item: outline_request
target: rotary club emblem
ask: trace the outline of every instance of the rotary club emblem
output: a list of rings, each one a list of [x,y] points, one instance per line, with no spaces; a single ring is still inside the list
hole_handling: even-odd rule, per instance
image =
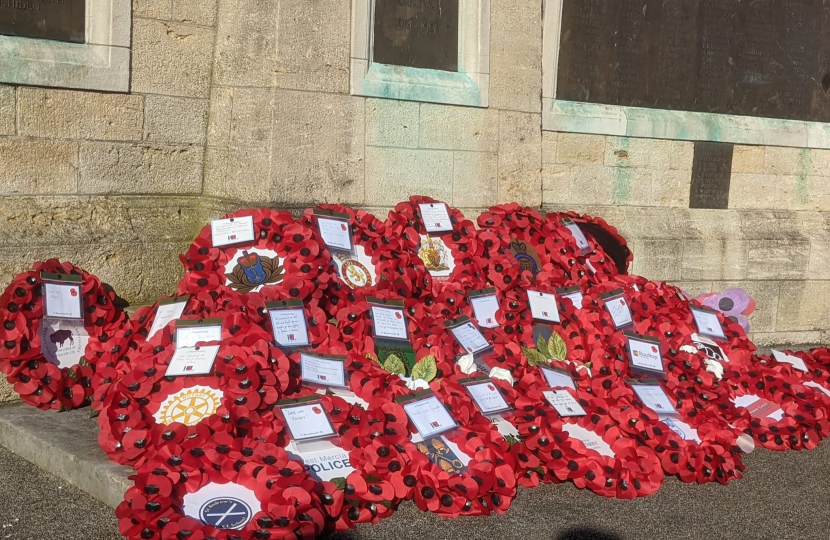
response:
[[[279,283],[283,278],[283,267],[276,252],[268,250],[243,250],[232,257],[225,269],[226,284],[241,294],[259,291],[264,285]]]
[[[344,282],[352,288],[359,288],[373,285],[373,281],[372,272],[360,261],[343,254],[338,254],[334,256],[340,261],[339,270],[340,275]]]
[[[216,413],[220,405],[224,392],[207,387],[198,386],[181,390],[171,395],[162,402],[158,411],[154,416],[157,422],[167,425],[174,423],[181,423],[187,426],[194,426],[204,419]]]

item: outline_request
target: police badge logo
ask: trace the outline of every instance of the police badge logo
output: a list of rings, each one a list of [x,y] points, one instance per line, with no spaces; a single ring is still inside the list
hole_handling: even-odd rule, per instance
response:
[[[206,418],[216,413],[221,403],[223,391],[203,386],[196,386],[183,389],[167,397],[160,405],[159,409],[154,415],[157,422],[167,425],[174,423],[181,423],[187,426],[194,426]]]
[[[284,270],[277,253],[271,250],[251,249],[238,251],[229,261],[225,268],[226,285],[242,294],[258,291],[266,285],[282,282]]]

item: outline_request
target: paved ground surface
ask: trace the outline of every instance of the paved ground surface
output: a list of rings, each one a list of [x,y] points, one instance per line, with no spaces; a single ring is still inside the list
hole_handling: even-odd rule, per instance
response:
[[[545,486],[532,490],[520,490],[519,496],[507,514],[493,517],[445,520],[420,512],[411,504],[403,505],[395,515],[375,526],[365,527],[329,538],[356,540],[428,540],[432,539],[489,540],[513,539],[520,540],[682,540],[719,539],[742,540],[824,539],[829,537],[827,522],[830,491],[830,441],[811,452],[776,453],[757,451],[748,457],[746,478],[727,487],[717,485],[695,486],[668,479],[656,495],[633,501],[607,500],[568,485]],[[119,538],[113,511],[0,447],[0,539],[29,540],[114,540]]]

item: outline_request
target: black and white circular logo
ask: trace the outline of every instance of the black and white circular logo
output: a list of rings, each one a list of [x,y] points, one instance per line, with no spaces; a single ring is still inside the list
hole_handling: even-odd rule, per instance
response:
[[[241,529],[250,521],[253,516],[253,511],[247,503],[239,499],[231,497],[221,497],[211,499],[202,505],[199,515],[202,522],[218,529]]]

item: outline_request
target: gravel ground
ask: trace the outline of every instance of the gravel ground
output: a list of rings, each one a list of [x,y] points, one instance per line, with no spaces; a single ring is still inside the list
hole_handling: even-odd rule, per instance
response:
[[[746,477],[726,487],[715,485],[695,486],[668,479],[654,496],[632,501],[609,500],[569,485],[544,486],[531,490],[522,489],[507,514],[500,516],[446,520],[418,511],[414,504],[404,504],[394,516],[376,525],[328,537],[332,539],[365,540],[479,540],[484,539],[537,540],[698,540],[702,539],[757,540],[814,539],[827,538],[827,502],[830,491],[830,442],[811,452],[774,453],[760,450],[748,456]],[[0,538],[19,540],[114,540],[119,538],[114,514],[110,509],[0,447]]]

